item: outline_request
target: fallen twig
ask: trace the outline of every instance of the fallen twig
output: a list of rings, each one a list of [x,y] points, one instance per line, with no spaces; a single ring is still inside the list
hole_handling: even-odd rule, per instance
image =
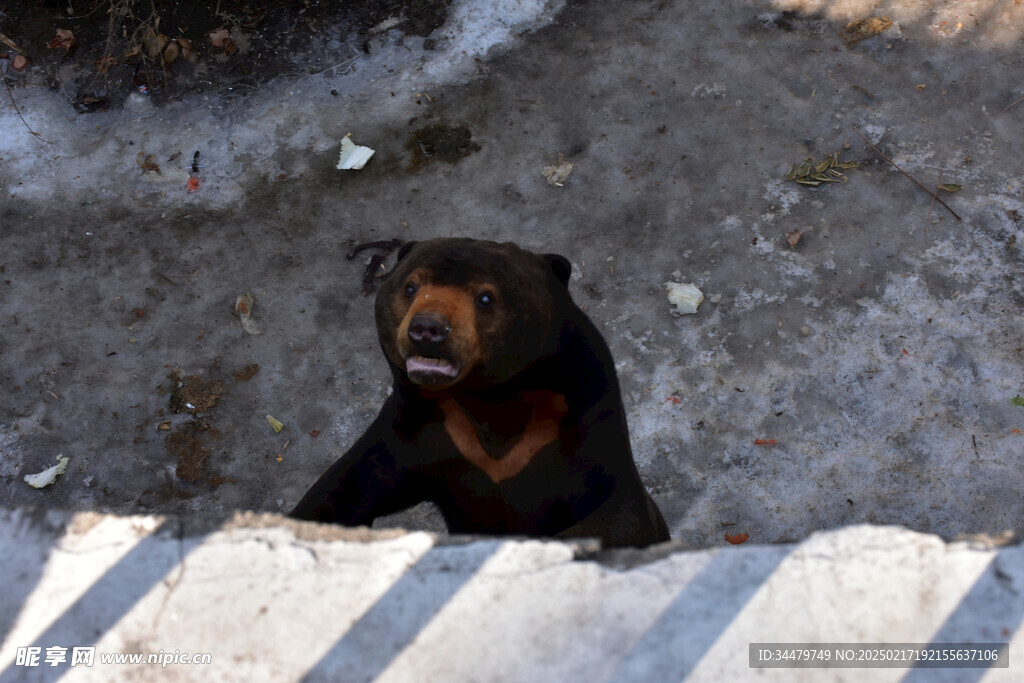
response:
[[[905,176],[912,181],[931,196],[933,200],[938,202],[943,206],[958,220],[962,220],[962,218],[946,204],[943,200],[938,198],[937,191],[933,192],[901,168],[883,153],[862,134],[859,131],[856,127],[852,127],[853,131],[880,156],[888,162]]]
[[[2,33],[0,33],[0,42],[4,43],[9,47],[14,50],[19,54],[24,54],[23,50],[12,40]]]
[[[7,81],[7,73],[5,70],[0,76],[3,81],[6,88],[13,107],[23,124],[30,133],[39,140],[46,143],[51,144],[48,140],[44,139],[39,133],[33,130],[24,117],[14,97],[12,89],[10,85]]]
[[[177,286],[177,283],[165,275],[157,271],[153,271],[157,276],[172,285]]]
[[[314,77],[322,75],[339,68],[344,67],[347,69],[351,64],[355,62],[358,57],[358,55],[355,57],[347,58],[347,59],[323,70],[319,72],[312,74],[297,74],[300,75],[309,75]]]
[[[928,220],[930,220],[932,211],[939,189],[941,188],[944,169],[940,169],[939,177],[937,183],[936,189],[932,197],[932,202],[929,203]]]
[[[1006,112],[1013,107],[1023,101],[1024,101],[1024,96],[1022,96],[1010,104],[1005,108],[1001,111],[1001,113],[1005,113]]]

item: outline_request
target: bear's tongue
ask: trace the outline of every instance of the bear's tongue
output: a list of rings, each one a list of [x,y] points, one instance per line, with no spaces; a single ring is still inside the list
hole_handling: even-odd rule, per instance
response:
[[[430,383],[430,379],[454,378],[458,376],[459,372],[457,367],[445,359],[420,356],[411,356],[406,361],[406,371],[413,379]]]

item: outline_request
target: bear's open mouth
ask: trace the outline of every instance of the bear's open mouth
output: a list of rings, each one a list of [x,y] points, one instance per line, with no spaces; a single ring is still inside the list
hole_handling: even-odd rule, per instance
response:
[[[459,373],[459,368],[451,362],[445,359],[415,355],[406,358],[406,372],[413,381],[419,384],[441,384],[457,377]]]

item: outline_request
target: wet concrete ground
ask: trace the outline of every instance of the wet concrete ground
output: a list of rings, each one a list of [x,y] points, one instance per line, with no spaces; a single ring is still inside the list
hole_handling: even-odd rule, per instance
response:
[[[482,9],[453,2],[448,23],[427,38],[392,29],[375,36],[367,53],[326,74],[279,78],[246,94],[206,92],[163,103],[137,93],[106,112],[76,115],[66,94],[33,83],[11,90],[26,120],[46,143],[29,134],[7,102],[0,111],[0,493],[6,505],[138,513],[286,511],[371,420],[387,391],[387,370],[376,344],[371,298],[360,295],[363,262],[344,258],[354,243],[466,234],[564,254],[574,263],[573,294],[603,330],[619,366],[636,458],[675,538],[694,545],[720,545],[726,532],[773,543],[852,523],[896,524],[950,538],[961,532],[995,532],[1020,525],[1024,418],[1024,326],[1021,321],[1022,119],[1019,36],[1022,9],[987,3],[885,3],[892,28],[852,45],[839,33],[848,22],[872,15],[852,2],[821,16],[813,4],[631,2],[625,5],[521,3],[524,15],[481,24]],[[807,187],[785,179],[792,165],[834,152],[861,166],[844,172],[849,182]],[[707,297],[695,316],[673,316],[664,284],[693,281]],[[363,171],[337,171],[339,140],[346,135],[378,151]],[[964,189],[939,195],[961,220],[874,153],[853,128],[923,184],[956,183]],[[450,159],[414,159],[430,131],[458,141]],[[22,478],[55,464],[58,453],[70,458],[68,469],[51,487],[34,490]],[[550,186],[540,172],[562,156],[575,166],[562,187]],[[251,292],[259,335],[244,330],[234,304]],[[391,523],[437,528],[437,518],[419,509]],[[195,151],[200,151],[197,191],[187,189]],[[285,424],[276,434],[266,415]]]

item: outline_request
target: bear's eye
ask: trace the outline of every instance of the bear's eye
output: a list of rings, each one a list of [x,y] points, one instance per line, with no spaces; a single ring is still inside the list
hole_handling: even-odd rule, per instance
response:
[[[490,307],[494,302],[494,296],[489,292],[484,292],[479,294],[477,298],[477,304],[482,307]]]
[[[411,298],[415,295],[418,289],[417,285],[411,282],[405,285],[404,293],[406,297]]]

